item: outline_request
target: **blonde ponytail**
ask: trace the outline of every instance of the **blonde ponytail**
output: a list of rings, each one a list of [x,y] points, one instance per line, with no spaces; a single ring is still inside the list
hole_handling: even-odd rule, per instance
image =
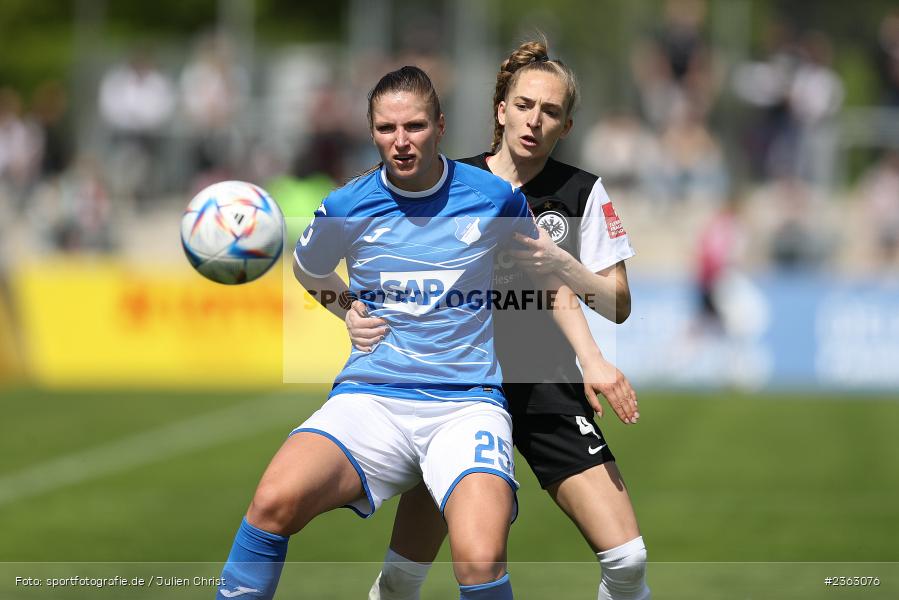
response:
[[[496,78],[496,85],[493,99],[494,133],[491,151],[495,153],[501,145],[504,127],[500,124],[497,118],[497,110],[500,103],[506,100],[508,94],[522,73],[531,70],[536,70],[553,73],[562,79],[566,87],[566,95],[565,114],[566,118],[574,111],[578,98],[578,92],[576,79],[573,72],[562,61],[549,59],[546,40],[538,41],[529,41],[522,44],[502,63]]]

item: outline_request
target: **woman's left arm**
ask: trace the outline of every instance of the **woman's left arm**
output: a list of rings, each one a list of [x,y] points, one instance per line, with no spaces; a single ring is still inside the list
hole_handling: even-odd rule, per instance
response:
[[[593,409],[601,418],[603,411],[597,397],[597,392],[604,396],[622,422],[629,424],[636,423],[639,417],[636,394],[628,380],[620,370],[604,358],[591,333],[585,317],[581,309],[577,295],[554,274],[538,274],[532,271],[531,276],[540,289],[556,291],[552,306],[552,315],[553,319],[575,351],[583,371],[585,396]]]

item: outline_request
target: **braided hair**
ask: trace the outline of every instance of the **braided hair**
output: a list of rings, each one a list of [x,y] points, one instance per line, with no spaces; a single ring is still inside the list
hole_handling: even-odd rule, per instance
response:
[[[501,144],[504,126],[500,124],[497,118],[497,110],[500,103],[506,100],[508,94],[523,73],[530,71],[538,71],[551,73],[559,77],[565,85],[566,89],[565,116],[569,116],[575,108],[578,100],[578,87],[574,73],[562,61],[549,59],[546,40],[531,41],[521,44],[501,65],[497,75],[493,103],[494,125],[494,133],[491,151],[495,153]]]

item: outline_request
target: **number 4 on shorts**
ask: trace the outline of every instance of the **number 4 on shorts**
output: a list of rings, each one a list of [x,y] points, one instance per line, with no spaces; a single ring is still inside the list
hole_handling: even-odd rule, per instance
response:
[[[586,435],[593,434],[599,439],[601,439],[595,429],[594,425],[583,416],[576,416],[575,418],[581,434]]]

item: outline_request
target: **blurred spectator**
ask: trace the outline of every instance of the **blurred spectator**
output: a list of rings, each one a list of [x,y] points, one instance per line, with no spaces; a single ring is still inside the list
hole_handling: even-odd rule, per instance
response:
[[[97,251],[104,252],[113,249],[112,222],[112,210],[100,163],[92,157],[81,157],[75,160],[71,168],[60,177],[45,181],[36,191],[27,213],[33,226],[49,249],[67,252]]]
[[[311,131],[291,163],[289,173],[273,179],[266,184],[269,191],[278,201],[288,221],[288,237],[293,240],[299,237],[314,212],[328,193],[345,182],[348,176],[346,165],[349,153],[352,149],[355,138],[346,131],[345,117],[347,110],[341,94],[333,86],[326,86],[315,96],[313,113],[315,117],[310,124]]]
[[[832,46],[830,38],[821,32],[808,32],[797,41],[790,27],[782,20],[768,23],[764,37],[768,54],[766,61],[744,63],[735,69],[733,84],[736,95],[752,106],[762,109],[761,117],[750,122],[747,143],[755,174],[773,178],[799,178],[824,188],[831,185],[837,157],[838,134],[835,119],[841,109],[845,93],[842,80],[832,67]]]
[[[636,188],[641,181],[652,157],[658,154],[657,141],[635,116],[627,112],[618,112],[602,119],[592,126],[585,136],[581,150],[581,163],[587,170],[598,174],[602,177],[604,186],[611,190],[630,190]]]
[[[699,235],[697,246],[697,267],[696,282],[699,304],[699,325],[704,329],[723,330],[724,309],[721,305],[721,287],[726,284],[727,275],[737,268],[746,249],[746,233],[741,218],[739,197],[731,196],[711,218],[702,229]]]
[[[103,77],[100,85],[99,100],[100,115],[111,129],[112,138],[108,168],[111,175],[115,193],[135,198],[141,202],[157,193],[159,172],[157,164],[162,148],[164,128],[169,123],[174,111],[176,99],[173,85],[169,78],[160,71],[146,52],[141,51],[134,54],[127,63],[114,66]]]
[[[230,167],[241,160],[235,149],[239,146],[238,141],[237,120],[241,110],[245,108],[249,91],[249,76],[235,60],[229,39],[220,34],[202,38],[194,54],[185,66],[180,79],[180,93],[191,138],[192,172],[201,173]]]
[[[147,54],[142,52],[134,55],[128,63],[115,66],[104,75],[100,87],[100,114],[108,124],[118,131],[146,135],[156,134],[167,123],[172,115],[175,103],[175,99],[172,85],[168,77],[161,73]]]
[[[726,191],[728,178],[719,142],[692,107],[680,102],[672,110],[668,124],[662,134],[660,141],[661,150],[660,161],[656,166],[651,180],[653,195],[667,204],[684,201],[711,204],[716,204],[722,200]]]
[[[323,174],[336,183],[342,184],[348,175],[345,169],[348,147],[355,136],[353,130],[359,130],[358,126],[347,123],[346,116],[349,112],[345,98],[334,85],[325,85],[315,94],[309,135],[292,162],[291,173],[298,178],[303,178],[318,174]],[[370,145],[370,138],[366,137],[365,141]]]
[[[787,178],[778,182],[775,186],[774,204],[778,221],[775,227],[771,241],[770,257],[776,267],[786,270],[815,269],[823,264],[834,248],[834,242],[828,239],[828,233],[817,218],[818,214],[814,209],[811,191],[806,183],[797,178]]]
[[[770,322],[770,308],[764,294],[746,273],[744,263],[749,237],[743,215],[743,200],[734,193],[710,216],[700,231],[696,249],[696,267],[694,283],[697,296],[697,311],[691,320],[677,358],[683,365],[681,369],[687,375],[721,378],[734,386],[751,388],[761,384],[765,380],[769,365],[766,353],[759,343]]]
[[[664,23],[654,36],[637,47],[632,60],[635,80],[640,94],[641,108],[646,119],[655,128],[661,130],[668,124],[671,107],[680,102],[685,102],[704,118],[713,103],[716,91],[711,52],[702,29],[706,19],[707,7],[705,0],[668,0],[665,5]]]
[[[879,263],[883,266],[896,266],[899,258],[899,151],[893,150],[886,153],[884,157],[863,176],[860,187],[869,222],[870,231],[874,232],[874,240],[877,246]]]
[[[829,37],[820,32],[811,32],[804,36],[801,43],[800,61],[790,87],[788,96],[791,113],[797,125],[796,174],[808,182],[827,187],[831,184],[836,158],[838,135],[835,118],[842,106],[844,90],[841,78],[831,67],[832,59],[832,45]]]
[[[68,96],[65,88],[62,83],[56,80],[49,80],[40,84],[34,93],[31,112],[35,120],[41,128],[43,140],[43,147],[40,171],[43,177],[58,175],[65,171],[70,162],[72,149],[70,124],[68,120]]]
[[[784,20],[773,20],[765,24],[762,39],[766,56],[764,60],[741,63],[734,70],[733,89],[736,96],[759,111],[757,116],[747,119],[745,135],[745,141],[752,174],[757,178],[776,177],[783,168],[777,161],[769,158],[775,156],[771,149],[776,147],[788,149],[793,146],[795,134],[788,101],[788,94],[799,59],[798,52],[792,29]]]
[[[43,146],[43,137],[39,125],[32,119],[23,118],[21,96],[14,89],[4,88],[0,90],[0,184],[13,199],[13,203],[17,209],[21,209],[39,173]]]
[[[883,92],[883,101],[890,106],[899,107],[899,9],[894,9],[882,19],[879,29],[878,42],[875,52],[875,59],[881,80]]]

